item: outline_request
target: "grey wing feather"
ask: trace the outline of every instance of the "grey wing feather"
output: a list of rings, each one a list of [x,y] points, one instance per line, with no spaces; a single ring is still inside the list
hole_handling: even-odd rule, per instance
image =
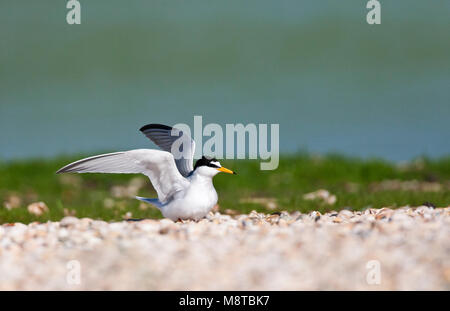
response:
[[[135,164],[129,157],[126,152],[116,152],[107,154],[99,155],[83,159],[72,163],[60,169],[55,173],[66,173],[70,172],[83,173],[142,173],[142,168]]]
[[[167,202],[171,198],[178,192],[186,188],[190,183],[179,172],[175,164],[172,154],[164,151],[144,149],[140,149],[123,152],[119,152],[95,156],[77,161],[66,166],[57,171],[57,173],[75,172],[76,173],[140,173],[148,176],[158,195],[159,200],[163,203]]]
[[[190,136],[186,135],[181,130],[166,125],[158,124],[149,124],[142,127],[140,130],[143,134],[163,150],[172,153],[175,158],[175,162],[180,174],[186,177],[193,171],[193,159],[195,148],[195,143]],[[176,155],[173,149],[174,144],[179,138],[181,143],[174,146],[179,147],[179,150]]]

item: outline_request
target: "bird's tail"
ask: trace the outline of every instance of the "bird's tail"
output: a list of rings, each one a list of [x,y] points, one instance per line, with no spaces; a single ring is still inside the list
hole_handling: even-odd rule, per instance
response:
[[[155,206],[160,209],[162,208],[164,204],[163,203],[158,200],[160,199],[154,198],[147,198],[136,196],[136,200],[137,199],[144,202],[149,203]]]

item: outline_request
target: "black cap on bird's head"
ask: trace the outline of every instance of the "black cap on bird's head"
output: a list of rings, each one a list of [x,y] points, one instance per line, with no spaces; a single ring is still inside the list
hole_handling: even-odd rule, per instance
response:
[[[219,171],[237,175],[236,174],[236,173],[232,171],[221,166],[219,162],[216,158],[211,158],[203,156],[202,157],[202,158],[196,161],[194,168],[194,172],[198,167],[205,166],[217,169]]]
[[[202,158],[196,161],[194,168],[194,170],[198,167],[203,166],[207,166],[216,168],[220,168],[219,167],[217,159],[208,157],[202,156]]]

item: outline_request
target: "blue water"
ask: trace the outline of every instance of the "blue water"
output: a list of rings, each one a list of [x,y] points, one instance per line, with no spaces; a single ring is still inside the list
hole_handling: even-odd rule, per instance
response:
[[[361,157],[379,157],[399,161],[422,155],[437,157],[450,154],[450,1],[436,1],[382,2],[382,25],[370,26],[365,23],[365,1],[137,1],[82,1],[82,25],[70,26],[65,23],[65,1],[7,1],[0,2],[0,160],[107,150],[120,150],[152,146],[138,131],[139,126],[153,122],[171,124],[182,122],[193,125],[193,115],[203,115],[203,123],[280,123],[280,148],[282,152],[308,151],[322,153],[333,151]]]

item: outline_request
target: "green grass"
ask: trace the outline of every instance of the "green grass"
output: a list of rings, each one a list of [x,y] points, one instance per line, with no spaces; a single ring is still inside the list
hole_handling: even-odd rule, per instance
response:
[[[363,160],[335,155],[329,155],[321,157],[304,154],[281,157],[279,168],[274,171],[259,171],[259,161],[221,161],[224,166],[236,171],[239,175],[218,174],[213,181],[219,194],[220,211],[231,209],[246,213],[252,210],[269,212],[264,205],[249,203],[240,203],[241,198],[275,198],[279,204],[277,210],[308,212],[315,209],[321,212],[346,208],[357,210],[370,206],[374,208],[406,206],[417,206],[429,201],[436,206],[450,206],[450,157],[435,160],[421,159],[402,167],[382,160]],[[126,186],[135,175],[95,174],[72,175],[70,174],[56,175],[55,171],[66,164],[83,156],[76,157],[63,157],[47,160],[32,160],[9,162],[0,162],[0,223],[59,220],[65,215],[64,210],[74,213],[78,217],[86,217],[105,220],[121,220],[124,214],[131,212],[133,218],[161,218],[160,212],[155,208],[149,206],[145,209],[140,208],[140,202],[131,198],[114,198],[110,189],[115,186]],[[406,181],[413,180],[438,183],[442,185],[442,189],[436,192],[391,190],[373,191],[373,183],[394,179]],[[337,202],[331,206],[319,201],[308,201],[303,199],[304,194],[321,188],[326,189],[337,196]],[[42,200],[49,208],[49,212],[38,217],[27,212],[27,204]],[[13,195],[21,198],[20,207],[7,210],[3,205]],[[148,180],[146,184],[139,192],[140,196],[157,197]],[[106,208],[104,202],[108,198],[112,199],[114,203],[112,207]]]

